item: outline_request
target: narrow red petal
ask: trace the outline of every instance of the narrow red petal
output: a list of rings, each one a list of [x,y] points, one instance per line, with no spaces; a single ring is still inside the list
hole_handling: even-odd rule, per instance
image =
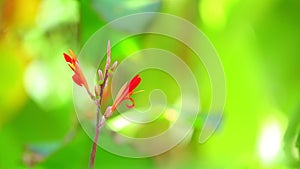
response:
[[[129,100],[131,103],[131,105],[127,104],[125,105],[129,108],[133,108],[135,104],[134,105],[134,100],[131,98],[129,97],[133,94],[133,90],[138,86],[141,81],[141,79],[139,75],[136,75],[130,82],[129,84],[127,83],[124,84],[119,91],[114,102],[112,106],[112,111],[113,111],[125,100]]]
[[[64,53],[63,54],[66,62],[71,63],[72,63],[73,60],[68,54]]]
[[[74,62],[77,61],[76,54],[75,56],[74,52],[70,49],[68,50]]]
[[[126,82],[120,89],[117,95],[116,95],[112,108],[113,106],[113,111],[127,96],[128,98],[128,83]]]
[[[129,98],[127,99],[131,101],[131,105],[126,104],[126,107],[130,109],[134,107],[135,103],[134,105],[134,100],[131,98]]]
[[[81,80],[80,76],[79,76],[76,74],[75,73],[72,77],[73,80],[77,85],[82,86],[83,84],[82,80]]]
[[[130,93],[138,86],[141,81],[141,79],[139,75],[137,75],[130,81],[129,86],[129,93]]]
[[[64,57],[66,61],[70,68],[74,71],[75,69],[75,62],[73,58],[68,55],[69,54],[64,53]]]

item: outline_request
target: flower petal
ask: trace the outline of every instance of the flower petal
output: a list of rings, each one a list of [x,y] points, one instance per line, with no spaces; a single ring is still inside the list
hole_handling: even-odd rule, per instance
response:
[[[113,111],[112,110],[112,106],[108,106],[110,107],[107,107],[106,112],[105,110],[104,116],[106,119],[110,117],[112,115]]]
[[[131,98],[130,97],[134,92],[133,90],[138,86],[141,81],[141,77],[140,79],[139,75],[137,75],[128,83],[126,82],[121,88],[118,93],[113,103],[112,108],[112,112],[125,100],[129,100],[131,103],[131,105],[127,104],[125,105],[129,108],[133,108],[134,106],[134,100]]]
[[[72,63],[72,59],[73,60],[68,54],[64,53],[63,54],[66,62],[71,63]]]
[[[121,88],[116,96],[112,107],[113,111],[114,111],[119,104],[127,97],[128,97],[128,83],[126,82]]]
[[[129,93],[133,93],[131,92],[138,86],[141,81],[141,79],[139,75],[137,75],[130,81],[129,86]]]
[[[70,56],[65,53],[63,53],[65,60],[69,66],[74,72],[75,70],[75,68],[74,59],[70,57]]]
[[[127,99],[131,101],[131,105],[126,104],[126,107],[130,109],[134,107],[135,103],[134,105],[134,100],[131,98],[129,98]]]
[[[74,62],[78,61],[77,60],[76,56],[72,50],[70,49],[68,50]]]
[[[80,76],[79,76],[76,74],[75,73],[72,77],[73,80],[77,85],[82,86],[83,84],[82,80],[81,80]]]

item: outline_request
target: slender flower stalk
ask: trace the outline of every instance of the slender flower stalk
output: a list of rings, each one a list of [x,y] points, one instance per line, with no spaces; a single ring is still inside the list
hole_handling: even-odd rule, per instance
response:
[[[97,73],[98,73],[98,78],[99,80],[94,87],[94,96],[90,91],[89,86],[80,66],[75,54],[74,54],[72,50],[69,50],[70,55],[64,53],[64,57],[67,63],[74,73],[72,77],[73,81],[78,85],[84,87],[91,98],[95,103],[97,107],[96,121],[95,132],[95,136],[93,142],[92,149],[90,157],[89,165],[89,169],[94,169],[96,153],[97,149],[97,145],[101,128],[105,125],[106,121],[112,114],[121,103],[125,100],[131,101],[131,105],[125,105],[129,108],[134,108],[134,100],[130,97],[135,93],[134,89],[138,86],[141,81],[141,79],[139,75],[134,76],[129,83],[127,81],[119,91],[114,102],[113,102],[112,106],[108,106],[106,110],[100,121],[101,111],[100,113],[101,107],[101,102],[102,104],[104,90],[108,82],[108,79],[116,68],[118,63],[116,60],[111,67],[110,65],[111,61],[111,52],[110,41],[108,41],[107,50],[107,55],[106,64],[103,72],[100,68]]]
[[[102,71],[103,70],[98,70],[99,81],[100,81],[98,88],[100,88],[100,91],[95,91],[95,93],[99,93],[98,98],[95,103],[96,103],[97,107],[96,122],[95,135],[91,153],[90,158],[89,167],[90,169],[94,169],[95,160],[99,135],[101,129],[105,124],[106,120],[104,117],[100,122],[100,111],[103,95],[105,87],[107,83],[108,77],[108,72],[110,68],[111,56],[111,52],[110,41],[108,41],[107,50],[107,58],[104,73],[104,77]]]

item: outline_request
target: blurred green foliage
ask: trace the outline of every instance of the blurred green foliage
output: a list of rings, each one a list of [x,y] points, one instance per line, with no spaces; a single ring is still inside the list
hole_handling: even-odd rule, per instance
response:
[[[120,61],[136,51],[149,47],[165,49],[177,55],[187,63],[198,78],[202,111],[194,124],[195,128],[191,137],[186,139],[173,149],[163,154],[151,158],[133,159],[116,156],[100,148],[97,153],[96,168],[150,168],[173,169],[189,168],[230,169],[270,169],[299,168],[299,152],[296,147],[296,139],[299,132],[300,74],[300,12],[300,1],[290,0],[268,0],[262,1],[254,0],[192,0],[188,1],[176,0],[80,0],[0,0],[0,72],[1,76],[0,91],[0,169],[34,168],[38,169],[51,168],[79,169],[87,168],[92,141],[85,133],[78,123],[73,106],[71,73],[61,55],[70,48],[78,54],[81,48],[93,33],[110,21],[119,17],[138,12],[160,12],[172,14],[184,18],[199,27],[211,40],[219,54],[225,70],[227,85],[227,98],[223,120],[217,132],[207,143],[201,145],[197,142],[201,126],[208,110],[211,98],[211,91],[209,78],[204,66],[186,46],[171,38],[155,35],[136,36],[125,40],[113,47],[113,59]],[[143,88],[160,88],[168,93],[170,107],[176,107],[178,89],[171,78],[160,72],[149,70],[141,73],[145,82]],[[138,129],[134,126],[124,128],[119,132],[141,137],[159,132],[170,125],[167,118],[162,118],[159,122]],[[147,98],[137,95],[137,105],[149,105]],[[139,29],[159,23],[153,18],[144,21],[146,26]]]

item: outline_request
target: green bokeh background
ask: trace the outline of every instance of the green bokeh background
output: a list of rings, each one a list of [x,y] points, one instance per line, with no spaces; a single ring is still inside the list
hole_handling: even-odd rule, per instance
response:
[[[198,137],[211,101],[211,90],[208,74],[199,59],[185,46],[179,42],[163,36],[151,35],[138,36],[123,41],[112,48],[113,60],[120,61],[131,54],[144,48],[162,48],[174,53],[186,62],[197,77],[201,98],[201,111],[191,136],[166,153],[150,158],[135,159],[120,157],[99,148],[97,153],[96,168],[117,168],[197,169],[279,169],[300,168],[297,145],[297,139],[300,116],[300,1],[292,0],[185,0],[46,0],[0,0],[0,78],[0,169],[19,169],[23,168],[50,169],[54,168],[77,169],[87,168],[92,141],[78,124],[72,98],[72,74],[61,55],[70,48],[77,54],[92,34],[107,23],[122,16],[139,12],[162,12],[181,17],[191,22],[203,31],[215,46],[224,67],[227,93],[224,116],[216,133],[204,144],[198,144]],[[134,96],[138,108],[144,105],[148,106],[148,91],[152,88],[162,88],[169,96],[168,105],[176,110],[177,86],[171,83],[172,79],[156,70],[141,73],[144,83],[139,87],[149,89],[143,94]],[[165,115],[157,123],[138,129],[132,125],[120,132],[138,136],[156,133],[169,125],[169,116]],[[155,18],[146,22],[148,27],[157,23]]]

